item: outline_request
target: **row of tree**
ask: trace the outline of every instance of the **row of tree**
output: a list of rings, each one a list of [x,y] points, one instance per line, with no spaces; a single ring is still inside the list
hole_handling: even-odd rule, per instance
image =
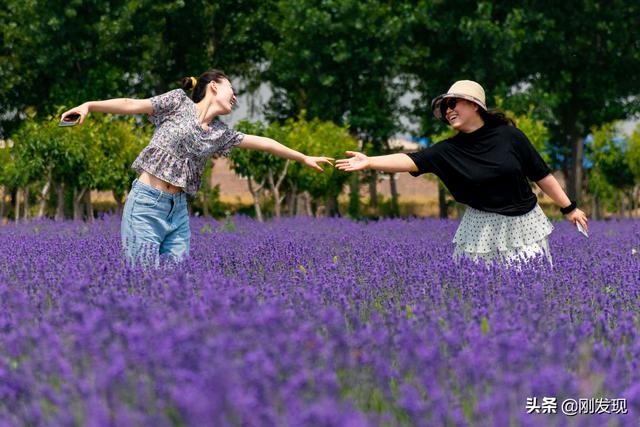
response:
[[[56,219],[65,219],[65,206],[71,206],[73,219],[93,218],[90,190],[110,191],[121,208],[124,196],[136,174],[130,167],[138,152],[145,146],[150,135],[150,128],[137,125],[134,119],[122,120],[113,120],[105,116],[96,116],[81,126],[71,129],[57,127],[57,117],[37,121],[34,117],[27,118],[13,134],[12,138],[0,151],[0,184],[2,192],[0,199],[0,218],[4,217],[7,195],[11,201],[14,219],[28,219],[32,214],[40,218],[51,211]],[[34,200],[39,206],[32,210],[30,204]]]
[[[599,128],[593,128],[586,145],[587,171],[587,189],[592,202],[591,213],[595,219],[603,218],[605,211],[613,212],[617,211],[622,216],[633,217],[637,215],[637,211],[640,206],[640,124],[631,135],[625,135],[620,132],[619,125],[613,123],[604,125]]]
[[[77,219],[94,217],[90,194],[92,190],[111,191],[120,211],[128,188],[135,175],[129,166],[148,139],[151,131],[150,125],[144,126],[134,119],[124,120],[106,116],[98,116],[83,126],[71,129],[57,127],[55,118],[40,122],[31,116],[18,128],[8,146],[0,147],[0,218],[7,216],[15,219],[48,216],[62,219],[67,216]],[[262,152],[247,150],[233,150],[229,160],[233,170],[247,180],[248,189],[253,197],[253,209],[257,218],[263,221],[265,207],[272,216],[338,214],[338,197],[349,183],[350,189],[348,214],[356,218],[364,212],[360,203],[360,176],[326,168],[323,174]],[[586,143],[587,188],[592,203],[591,212],[595,219],[603,217],[605,211],[617,211],[630,217],[637,209],[640,198],[640,127],[630,135],[623,135],[616,124],[607,124],[591,131]],[[281,123],[240,122],[236,128],[244,132],[269,136],[297,150],[315,155],[341,157],[345,151],[358,149],[359,142],[351,136],[347,127],[301,116]],[[192,203],[195,209],[205,215],[223,216],[226,208],[219,201],[219,189],[210,187],[210,177],[215,161],[207,166],[201,189]],[[533,119],[531,112],[521,116],[508,112],[549,163],[551,155],[548,142],[549,131],[542,121]],[[440,182],[439,195],[441,217],[445,217],[451,206],[451,198]],[[399,215],[397,194],[393,194],[395,179],[390,179],[392,197],[388,215]],[[438,141],[453,135],[452,129],[432,135],[431,139]],[[11,200],[11,210],[6,207],[7,199]]]
[[[267,191],[271,195],[273,215],[278,218],[283,213],[282,204],[286,199],[288,215],[317,213],[318,204],[323,206],[327,215],[336,215],[338,211],[338,197],[342,192],[350,176],[331,167],[326,167],[323,174],[300,165],[300,164],[272,156],[266,153],[246,150],[234,150],[230,157],[232,167],[237,174],[247,179],[249,190],[253,196],[256,217],[262,221],[261,205]],[[358,149],[358,145],[355,139],[348,133],[348,129],[329,122],[323,122],[315,118],[309,122],[302,116],[296,120],[290,119],[283,124],[275,122],[268,126],[261,123],[242,122],[236,127],[243,132],[271,137],[294,149],[312,155],[339,158],[344,156],[345,151]],[[357,217],[357,208],[350,212]]]
[[[134,0],[126,2],[36,0],[28,2],[9,0],[0,12],[0,121],[4,137],[17,141],[31,131],[21,124],[35,114],[35,123],[58,111],[60,104],[68,107],[89,99],[128,96],[145,97],[171,89],[177,79],[215,66],[243,79],[250,91],[269,84],[274,94],[264,113],[274,129],[303,114],[311,121],[329,122],[347,130],[369,154],[389,152],[388,139],[401,129],[400,116],[405,113],[413,117],[422,136],[438,134],[445,128],[430,115],[430,100],[459,79],[476,79],[486,87],[490,106],[500,99],[503,107],[543,122],[548,132],[545,149],[552,167],[563,171],[570,196],[579,199],[585,189],[595,194],[603,188],[596,177],[584,177],[583,165],[602,165],[601,160],[585,161],[585,140],[593,131],[640,113],[640,74],[631,72],[640,66],[640,44],[635,28],[640,20],[640,4],[632,0],[615,0],[606,4],[592,0],[557,2],[518,0],[512,2],[409,0],[323,0],[305,3],[296,0],[190,1],[168,1]],[[376,202],[376,173],[362,177],[370,183],[370,201]],[[417,96],[410,107],[403,106],[399,99],[409,91]],[[64,182],[47,160],[54,184]],[[252,175],[258,189],[262,178]],[[77,188],[89,188],[84,180]]]
[[[111,192],[120,211],[135,172],[129,167],[150,136],[151,126],[136,122],[135,118],[125,120],[97,115],[82,126],[71,128],[59,128],[55,117],[42,121],[29,117],[14,133],[8,144],[0,149],[0,217],[11,216],[16,220],[49,215],[59,219],[70,216],[75,219],[90,218],[94,216],[90,195],[91,190]],[[255,214],[259,220],[263,220],[262,205],[268,205],[276,217],[281,216],[283,201],[287,201],[286,212],[291,215],[302,213],[309,215],[317,213],[319,207],[326,209],[331,216],[338,212],[338,197],[350,176],[329,167],[321,173],[263,152],[247,150],[233,150],[230,160],[234,171],[247,179],[249,189],[254,198]],[[261,123],[242,122],[236,127],[242,131],[271,137],[301,152],[337,157],[344,155],[344,151],[357,149],[358,144],[345,127],[315,119],[308,121],[302,116],[295,120],[291,119],[282,124],[274,123],[268,126]],[[206,215],[222,213],[215,208],[217,190],[210,187],[210,176],[216,160],[208,165],[204,176],[202,188],[193,201],[197,209]],[[6,208],[7,197],[12,203],[11,213]]]

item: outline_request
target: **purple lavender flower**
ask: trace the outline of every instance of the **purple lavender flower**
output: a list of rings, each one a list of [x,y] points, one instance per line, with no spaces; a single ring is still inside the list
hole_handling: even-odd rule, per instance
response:
[[[92,224],[43,221],[0,227],[4,250],[0,252],[0,425],[280,426],[453,425],[488,426],[519,425],[569,425],[573,418],[558,414],[527,413],[527,398],[586,399],[627,399],[627,414],[579,415],[574,421],[581,426],[634,425],[640,413],[640,335],[640,257],[631,250],[640,247],[640,224],[636,221],[593,222],[588,241],[567,224],[558,223],[551,240],[555,268],[533,264],[521,270],[451,260],[455,221],[423,219],[360,223],[342,219],[289,218],[262,224],[237,216],[235,232],[223,231],[213,219],[194,218],[191,257],[178,265],[166,264],[155,270],[130,268],[120,257],[119,218],[106,218]]]

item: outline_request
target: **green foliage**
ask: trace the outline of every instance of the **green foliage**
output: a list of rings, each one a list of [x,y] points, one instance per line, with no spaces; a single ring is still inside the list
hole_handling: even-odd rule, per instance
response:
[[[209,234],[213,233],[213,229],[211,225],[207,223],[201,227],[200,232],[202,234]]]
[[[220,218],[224,217],[229,208],[220,200],[220,185],[218,184],[212,188],[204,184],[205,177],[203,176],[203,183],[200,189],[194,198],[190,198],[190,204],[192,213],[200,215],[207,215],[216,218]]]
[[[451,127],[449,127],[437,133],[431,135],[430,138],[432,142],[433,143],[437,143],[449,138],[450,138],[456,135],[458,133]]]
[[[640,183],[640,125],[638,125],[632,134],[629,139],[629,144],[626,157],[630,170],[633,174],[637,183]]]
[[[611,209],[616,196],[620,192],[630,191],[634,185],[640,183],[639,175],[634,175],[638,153],[637,132],[630,138],[620,134],[618,123],[612,122],[592,129],[592,139],[587,148],[587,157],[592,164],[590,172],[588,189],[590,193],[595,195],[602,201],[607,202]]]
[[[128,165],[147,132],[129,122],[91,117],[92,125],[63,130],[36,118],[58,113],[60,104],[69,107],[88,100],[127,96],[145,97],[174,88],[178,79],[216,66],[233,76],[245,76],[250,90],[268,82],[275,92],[266,115],[280,123],[280,127],[255,124],[257,132],[294,146],[307,137],[286,122],[304,113],[308,118],[348,126],[349,132],[370,145],[369,154],[386,153],[385,141],[400,129],[400,96],[410,89],[419,95],[410,107],[415,121],[420,121],[420,135],[438,134],[445,126],[431,115],[430,100],[459,79],[472,79],[483,83],[489,100],[502,96],[505,109],[513,111],[519,126],[551,165],[571,173],[572,157],[591,128],[639,113],[640,73],[628,72],[640,67],[640,46],[635,29],[640,19],[640,3],[630,0],[567,2],[559,4],[544,1],[476,2],[345,0],[302,2],[294,0],[190,1],[181,0],[109,2],[72,0],[64,4],[47,0],[4,0],[0,13],[0,137],[18,138],[16,150],[0,149],[0,180],[9,190],[25,183],[40,184],[50,170],[56,181],[93,188],[110,189],[120,198],[134,175]],[[284,161],[264,153],[235,150],[232,160],[238,173],[260,183],[270,169],[275,176],[284,169]],[[637,136],[630,137],[624,167],[607,161],[590,172],[589,185],[604,186],[606,168],[627,168],[636,181],[640,173]],[[317,175],[292,163],[291,177],[302,180],[295,184],[317,195],[330,185],[343,185],[337,174]],[[331,154],[324,148],[311,153]],[[355,197],[351,210],[358,211]],[[295,140],[288,141],[290,130]]]
[[[349,217],[354,218],[358,218],[360,215],[360,202],[359,187],[360,183],[358,174],[356,173],[349,178],[349,184],[350,188],[349,195],[349,201],[347,210]]]
[[[239,123],[235,128],[248,134],[256,134],[272,138],[293,149],[311,156],[326,156],[336,158],[343,157],[345,151],[357,149],[357,142],[350,136],[346,127],[315,119],[308,121],[302,115],[296,120],[289,119],[283,124],[273,123],[268,126],[258,122],[254,123],[246,121]],[[293,162],[288,167],[282,190],[284,192],[293,188],[299,193],[306,191],[315,199],[326,200],[338,198],[349,178],[348,174],[329,166],[324,167],[324,172],[320,173],[306,166]],[[276,179],[284,171],[285,160],[274,156],[268,153],[259,151],[238,149],[233,151],[230,156],[231,167],[238,174],[245,177],[251,177],[255,182],[260,183],[265,179],[270,169]]]
[[[494,96],[505,96],[509,91],[511,85],[519,81],[520,64],[517,59],[523,38],[535,35],[536,31],[523,32],[519,18],[508,13],[514,6],[494,2],[460,3],[426,1],[419,1],[403,15],[405,37],[401,47],[406,64],[404,68],[412,77],[416,91],[421,95],[414,102],[412,113],[415,119],[420,122],[421,133],[427,135],[440,132],[447,126],[435,119],[431,111],[431,100],[436,96],[445,92],[456,80],[469,79],[480,82],[486,90],[487,100],[491,100]]]
[[[399,107],[398,103],[400,86],[395,78],[399,72],[399,58],[395,48],[404,30],[404,24],[397,10],[406,8],[402,2],[393,5],[387,2],[367,0],[334,0],[312,3],[293,0],[279,0],[269,17],[274,36],[265,42],[265,53],[269,62],[264,77],[277,89],[269,107],[273,117],[280,121],[297,116],[304,110],[308,117],[340,124],[348,124],[350,131],[362,140],[375,142],[379,146],[397,131]]]
[[[274,156],[266,152],[255,150],[249,150],[237,149],[231,151],[229,158],[231,167],[237,174],[243,177],[250,178],[259,183],[265,179],[270,169],[276,177],[284,168],[285,164],[285,160]],[[260,122],[252,122],[244,120],[238,123],[235,127],[238,131],[248,134],[258,135],[272,138],[277,140],[281,134],[278,127],[274,126],[267,126]]]
[[[545,2],[523,2],[514,6],[508,13],[518,15],[524,31],[536,31],[540,36],[522,38],[521,68],[530,70],[528,80],[538,89],[555,96],[546,100],[553,116],[550,126],[553,135],[560,141],[559,135],[566,136],[572,132],[584,136],[592,127],[627,117],[640,110],[640,103],[627,98],[631,95],[637,95],[640,80],[638,76],[629,74],[628,70],[638,68],[640,64],[640,52],[635,31],[640,14],[640,6],[637,2],[621,0],[604,3],[591,0],[580,3],[579,13],[575,13],[577,4],[570,2],[557,7],[551,7]]]
[[[236,226],[232,219],[231,212],[227,211],[226,210],[225,215],[224,223],[220,224],[217,230],[219,232],[227,232],[231,233],[236,231]]]
[[[251,74],[263,57],[261,43],[268,30],[264,13],[272,8],[269,1],[247,0],[240,3],[224,0],[214,2],[173,0],[159,2],[150,0],[132,0],[124,2],[86,1],[73,0],[64,3],[48,0],[5,0],[0,11],[0,110],[19,113],[30,107],[42,114],[52,114],[60,104],[71,107],[87,100],[126,96],[144,97],[173,88],[178,80],[185,76],[196,75],[214,66],[230,73]],[[22,117],[10,113],[0,120],[19,121]]]
[[[539,37],[524,37],[521,42],[522,49],[516,58],[520,76],[521,97],[536,103],[550,131],[551,137],[550,141],[559,155],[562,167],[567,174],[567,189],[570,196],[579,199],[582,182],[576,178],[581,175],[583,141],[592,127],[627,118],[640,111],[640,104],[637,97],[640,87],[640,77],[635,73],[628,73],[640,67],[640,51],[635,29],[640,18],[640,5],[636,1],[620,0],[604,3],[592,0],[580,2],[566,2],[557,7],[546,2],[517,2],[508,13],[513,15],[517,12],[523,30],[528,33],[534,31],[539,32]]]
[[[15,160],[9,145],[8,144],[0,148],[0,185],[11,191],[15,190],[19,181]]]
[[[532,105],[525,114],[512,114],[517,126],[528,138],[536,149],[541,155],[547,164],[551,163],[551,158],[548,147],[550,133],[547,127],[542,120],[538,120],[534,118],[534,108]]]
[[[10,138],[14,141],[13,151],[17,173],[17,186],[24,186],[27,182],[40,181],[51,173],[53,181],[70,183],[74,186],[79,186],[82,172],[86,168],[90,150],[88,145],[83,143],[76,143],[78,139],[75,133],[76,129],[71,130],[57,126],[57,122],[51,118],[40,120],[34,115],[30,115]]]
[[[135,178],[136,172],[131,169],[131,165],[139,153],[148,142],[151,130],[150,126],[141,127],[136,125],[134,118],[118,119],[103,115],[97,115],[92,117],[78,129],[75,144],[86,144],[89,148],[89,159],[82,177],[84,186],[93,189],[105,191],[112,190],[115,196],[121,200]]]
[[[548,165],[552,160],[548,149],[550,133],[544,121],[536,118],[534,104],[530,104],[526,110],[519,114],[508,109],[504,109],[505,114],[510,117],[515,121],[516,125],[528,138],[532,144],[541,155]],[[497,96],[495,101],[497,108],[503,109],[504,107],[504,99]]]
[[[414,116],[420,120],[422,134],[436,133],[444,126],[431,115],[430,101],[458,79],[473,79],[484,85],[488,101],[497,95],[505,98],[505,107],[519,114],[526,113],[533,104],[535,118],[543,120],[550,136],[548,142],[559,164],[568,175],[568,189],[572,198],[579,191],[578,170],[582,165],[580,156],[582,140],[593,126],[632,116],[639,111],[640,74],[628,72],[640,68],[640,47],[635,28],[640,20],[640,5],[636,1],[622,0],[605,3],[594,1],[556,3],[524,0],[513,2],[479,2],[474,5],[448,2],[419,1],[405,19],[407,35],[406,52],[407,68],[416,81],[416,89],[422,96],[415,101]]]
[[[599,170],[603,175],[609,184],[618,188],[631,187],[634,183],[633,175],[626,156],[629,144],[628,139],[621,135],[618,130],[618,123],[613,122],[598,127],[594,127],[592,131],[593,139],[589,157],[592,161],[595,169]]]
[[[281,142],[290,147],[311,156],[326,156],[334,158],[339,158],[344,156],[345,151],[357,149],[357,143],[349,134],[347,128],[336,125],[330,122],[323,122],[317,119],[307,121],[302,116],[295,120],[288,120],[284,126],[273,124],[282,136]],[[315,199],[325,199],[336,198],[343,190],[349,178],[349,174],[339,171],[331,166],[325,166],[323,174],[295,162],[290,167],[286,177],[290,185],[295,185],[300,192],[307,191]]]
[[[39,120],[34,116],[26,120],[11,137],[14,142],[13,150],[20,184],[45,179],[50,171],[54,182],[63,182],[69,186],[102,190],[113,190],[115,194],[123,195],[136,174],[129,168],[138,153],[148,141],[149,134],[148,129],[136,126],[133,119],[125,120],[116,120],[106,116],[96,115],[89,118],[83,125],[70,128],[57,127],[57,117],[50,117],[45,120]]]

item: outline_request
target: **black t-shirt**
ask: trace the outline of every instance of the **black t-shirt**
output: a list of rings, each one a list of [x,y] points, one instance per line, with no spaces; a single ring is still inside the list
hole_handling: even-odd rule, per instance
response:
[[[538,181],[551,173],[549,168],[523,132],[512,126],[502,125],[491,127],[486,125],[471,133],[461,133],[418,152],[408,154],[418,168],[418,172],[412,172],[413,177],[425,173],[433,173],[441,179],[456,200],[479,210],[510,216],[524,215],[536,206],[537,200],[527,180]]]

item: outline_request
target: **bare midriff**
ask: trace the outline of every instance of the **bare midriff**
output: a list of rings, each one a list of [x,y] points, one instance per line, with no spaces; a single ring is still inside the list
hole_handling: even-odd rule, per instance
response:
[[[138,178],[139,181],[143,183],[151,186],[157,189],[165,192],[174,194],[182,191],[182,187],[175,186],[145,171],[144,170]]]

